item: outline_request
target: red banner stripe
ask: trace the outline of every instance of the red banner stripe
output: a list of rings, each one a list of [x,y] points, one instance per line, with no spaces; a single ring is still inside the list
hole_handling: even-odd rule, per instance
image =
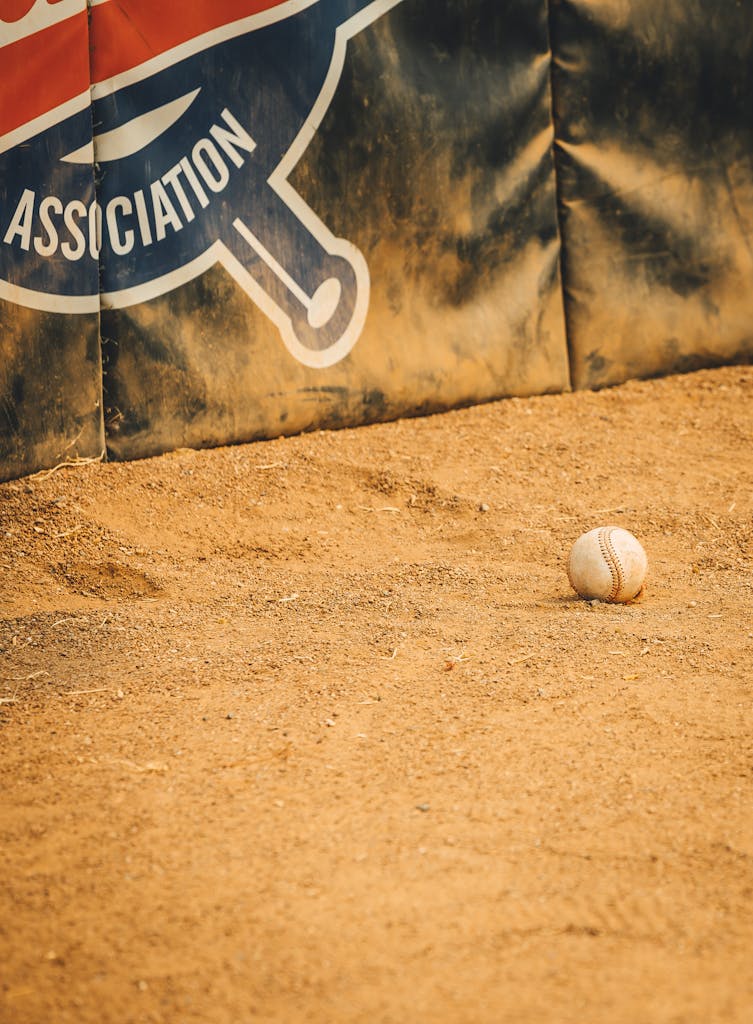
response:
[[[286,0],[170,0],[157,3],[152,0],[119,0],[91,7],[92,62],[92,82],[99,83],[138,66],[160,54],[209,31],[278,6]]]
[[[2,72],[0,76],[0,137],[88,91],[90,83],[87,19],[86,10],[78,14],[2,48]]]
[[[181,44],[212,30],[281,5],[287,0],[161,0],[112,0],[91,8],[89,28],[85,11],[0,48],[3,69],[0,75],[0,137],[57,108],[87,91],[91,82],[102,82],[131,69]]]

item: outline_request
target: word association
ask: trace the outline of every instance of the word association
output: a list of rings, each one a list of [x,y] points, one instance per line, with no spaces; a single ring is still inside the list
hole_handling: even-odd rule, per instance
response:
[[[59,252],[69,261],[78,261],[88,252],[92,259],[97,259],[104,244],[116,255],[128,255],[138,245],[146,247],[166,239],[168,228],[176,233],[196,218],[196,208],[207,209],[212,197],[224,191],[231,179],[232,167],[241,168],[246,158],[256,147],[256,143],[227,108],[219,114],[225,125],[212,124],[207,136],[196,141],[191,152],[145,189],[137,189],[131,194],[111,197],[103,211],[96,199],[87,206],[80,198],[64,203],[58,196],[50,195],[39,199],[33,190],[25,188],[2,238],[5,244],[18,246],[28,252],[31,247],[42,257],[54,257]]]

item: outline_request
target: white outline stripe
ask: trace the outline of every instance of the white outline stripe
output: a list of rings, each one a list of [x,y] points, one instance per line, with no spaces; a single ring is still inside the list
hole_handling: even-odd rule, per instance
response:
[[[96,161],[100,163],[123,159],[143,149],[171,127],[189,108],[202,89],[198,88],[186,94],[146,112],[113,129],[94,136],[92,140],[83,147],[61,158],[65,162],[81,164],[93,162],[93,153],[96,152]]]
[[[0,138],[0,154],[9,150],[43,132],[69,117],[84,110],[92,104],[89,89],[60,106],[38,117],[1,137]]]
[[[224,253],[228,251],[222,241],[216,241],[208,249],[193,260],[170,272],[141,285],[115,291],[102,293],[100,297],[103,308],[119,309],[157,298],[194,279],[218,263],[223,263]]]
[[[100,298],[99,294],[79,296],[63,296],[27,289],[0,279],[0,298],[13,304],[42,311],[57,313],[75,314],[98,313],[100,308]]]

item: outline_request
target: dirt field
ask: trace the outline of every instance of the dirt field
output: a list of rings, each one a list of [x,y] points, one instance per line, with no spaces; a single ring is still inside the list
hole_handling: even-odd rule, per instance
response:
[[[0,486],[0,1020],[5,1024],[244,1024],[248,1022],[402,1024],[710,1024],[753,1020],[753,368],[733,368],[589,393],[509,401],[443,416],[207,452],[186,451],[135,464],[87,465]],[[563,566],[578,534],[603,522],[624,525],[643,541],[651,563],[644,599],[629,606],[592,605],[571,595]]]

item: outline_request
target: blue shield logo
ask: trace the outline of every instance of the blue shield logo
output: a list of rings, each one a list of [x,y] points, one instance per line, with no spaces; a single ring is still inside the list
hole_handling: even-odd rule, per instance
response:
[[[220,262],[277,327],[289,352],[304,365],[323,368],[342,359],[359,339],[369,307],[369,274],[363,255],[350,241],[335,236],[290,184],[287,178],[314,135],[332,99],[343,68],[348,40],[402,0],[231,0],[213,12],[205,2],[177,6],[172,23],[163,13],[156,43],[143,49],[143,32],[108,49],[109,18],[120,16],[128,4],[94,0],[91,10],[91,48],[94,77],[90,96],[56,97],[57,106],[0,136],[0,297],[35,308],[72,313],[124,307],[163,295]],[[61,0],[49,10],[57,14],[78,0]],[[43,31],[57,30],[64,18]]]

